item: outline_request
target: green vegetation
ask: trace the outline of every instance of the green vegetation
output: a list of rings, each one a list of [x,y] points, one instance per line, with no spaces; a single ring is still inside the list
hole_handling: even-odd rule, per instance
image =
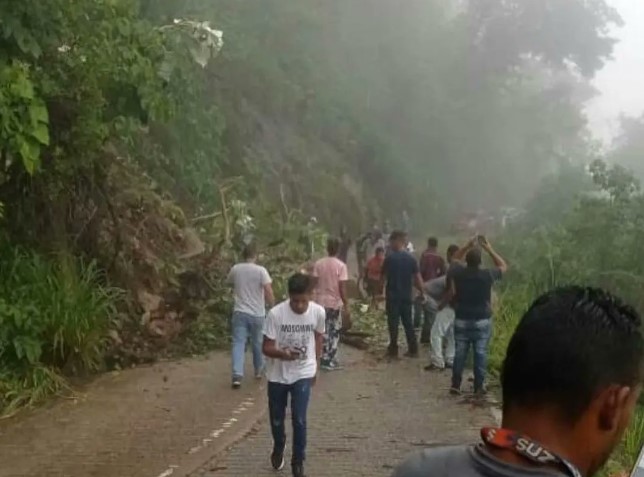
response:
[[[21,405],[36,402],[48,394],[66,387],[63,381],[54,370],[78,371],[94,371],[100,367],[106,342],[106,335],[118,292],[101,285],[100,275],[94,264],[84,265],[64,256],[51,261],[33,252],[17,248],[8,248],[4,242],[0,259],[0,272],[4,278],[0,284],[0,384],[0,407],[10,412]]]
[[[644,196],[634,175],[619,165],[610,166],[600,161],[594,161],[587,171],[582,168],[563,170],[561,174],[548,179],[533,201],[533,207],[528,210],[523,222],[518,224],[504,237],[500,247],[513,265],[504,285],[495,315],[494,332],[491,348],[490,362],[493,372],[498,373],[503,360],[508,341],[521,316],[536,297],[552,287],[573,284],[596,286],[610,290],[644,312],[641,290],[644,273],[641,256],[641,241],[644,236]],[[639,407],[622,445],[607,468],[607,475],[614,471],[627,470],[632,466],[644,441],[644,408]],[[557,204],[555,213],[551,204]]]

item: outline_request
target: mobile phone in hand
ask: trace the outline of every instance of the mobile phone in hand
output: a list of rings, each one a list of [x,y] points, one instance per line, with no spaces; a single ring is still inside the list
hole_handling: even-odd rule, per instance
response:
[[[630,475],[630,477],[644,477],[644,446],[641,447],[643,448],[641,448],[637,459]]]
[[[486,237],[483,235],[480,234],[476,236],[478,244],[482,246],[483,245],[486,243]]]

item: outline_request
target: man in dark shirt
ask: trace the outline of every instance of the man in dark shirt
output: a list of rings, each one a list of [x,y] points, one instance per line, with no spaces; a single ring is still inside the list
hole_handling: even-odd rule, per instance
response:
[[[437,252],[438,240],[434,237],[430,237],[427,244],[427,248],[420,257],[420,271],[423,281],[426,282],[442,276],[446,273],[446,266],[444,258]]]
[[[418,345],[412,319],[412,283],[423,296],[423,284],[416,259],[404,249],[408,239],[403,231],[394,231],[390,236],[390,253],[386,256],[383,266],[383,275],[386,282],[385,290],[386,294],[386,310],[390,340],[388,351],[388,357],[398,357],[398,328],[401,321],[405,332],[408,348],[407,357],[418,357]]]
[[[441,447],[424,450],[413,455],[394,471],[393,477],[591,477],[598,472],[618,444],[631,418],[641,392],[644,366],[644,342],[641,332],[641,318],[634,309],[621,303],[619,299],[601,290],[581,287],[567,287],[551,291],[536,300],[520,321],[510,341],[501,372],[501,383],[503,400],[501,429],[483,429],[481,442],[477,445]]]
[[[438,239],[434,237],[430,237],[427,242],[427,247],[420,257],[420,273],[424,283],[426,283],[437,278],[444,276],[446,272],[446,264],[444,259],[438,252]],[[422,328],[420,343],[429,343],[430,339],[430,333],[433,323],[433,319],[435,312],[433,313],[425,307],[416,302],[414,308],[414,324],[415,328]]]
[[[482,235],[474,238],[454,255],[455,262],[451,265],[447,276],[448,292],[441,303],[440,310],[452,301],[454,305],[455,317],[454,328],[455,352],[450,393],[460,395],[462,377],[470,346],[474,349],[474,394],[481,396],[486,392],[484,384],[487,367],[487,359],[488,345],[491,334],[491,295],[493,283],[501,279],[503,273],[507,272],[507,263],[493,249],[489,242]],[[481,268],[481,248],[487,252],[493,260],[495,267],[489,269]],[[466,266],[457,263],[465,257]]]

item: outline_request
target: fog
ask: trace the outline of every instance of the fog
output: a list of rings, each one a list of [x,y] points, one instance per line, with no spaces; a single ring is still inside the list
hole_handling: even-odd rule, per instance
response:
[[[619,132],[619,116],[623,114],[636,117],[644,112],[644,55],[644,2],[636,0],[610,0],[610,4],[617,8],[625,23],[624,27],[614,27],[611,33],[619,42],[615,47],[613,55],[614,60],[608,63],[597,75],[593,82],[594,86],[598,89],[599,95],[589,103],[588,113],[593,133],[605,142],[610,142]]]

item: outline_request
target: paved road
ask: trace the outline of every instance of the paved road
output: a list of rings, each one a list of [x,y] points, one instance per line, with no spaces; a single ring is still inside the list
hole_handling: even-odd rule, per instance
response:
[[[312,397],[309,419],[309,446],[306,470],[311,477],[340,476],[389,476],[396,463],[409,453],[423,447],[471,442],[476,442],[479,428],[494,421],[489,411],[448,395],[449,378],[447,374],[428,373],[422,370],[423,360],[406,360],[390,363],[377,360],[370,356],[344,347],[345,370],[322,375]],[[217,456],[191,475],[195,477],[273,476],[268,459],[271,448],[270,430],[264,417],[250,432],[248,436],[221,455]]]
[[[229,358],[227,353],[216,353],[205,359],[193,359],[141,368],[102,377],[86,388],[77,400],[62,400],[35,411],[0,422],[0,477],[158,477],[273,476],[268,463],[271,441],[266,419],[265,383],[250,381],[239,391],[231,390],[229,384]],[[347,348],[342,348],[346,370],[322,375],[314,391],[309,417],[310,439],[307,467],[311,477],[388,476],[394,465],[409,452],[425,446],[476,441],[478,427],[493,421],[488,411],[465,404],[448,396],[449,376],[423,372],[424,360],[404,360],[393,363],[379,362],[369,355]]]
[[[212,353],[208,358],[187,359],[177,362],[167,362],[103,376],[79,392],[76,400],[63,399],[32,412],[25,412],[11,419],[0,420],[0,477],[157,477],[172,471],[173,477],[191,472],[213,454],[226,448],[254,423],[265,410],[261,402],[264,393],[264,384],[255,382],[252,377],[239,392],[230,389],[230,359],[228,353]],[[250,364],[247,359],[247,374],[251,376]]]

